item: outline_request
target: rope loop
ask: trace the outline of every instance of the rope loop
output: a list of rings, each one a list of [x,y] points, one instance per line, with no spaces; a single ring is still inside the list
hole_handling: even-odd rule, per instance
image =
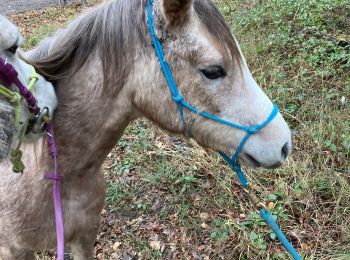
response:
[[[12,97],[9,101],[10,103],[15,104],[19,104],[21,99],[20,93],[19,95],[17,92],[12,92],[13,96]]]

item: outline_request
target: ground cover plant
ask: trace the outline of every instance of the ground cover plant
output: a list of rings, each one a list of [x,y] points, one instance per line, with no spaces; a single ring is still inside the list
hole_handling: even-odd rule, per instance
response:
[[[252,185],[259,189],[268,206],[293,244],[306,259],[350,259],[350,66],[350,7],[347,0],[244,1],[216,0],[219,6],[240,42],[241,46],[256,80],[266,92],[279,106],[293,132],[294,150],[287,163],[279,170],[246,170]],[[106,206],[95,248],[96,259],[289,259],[284,250],[250,204],[232,172],[214,152],[202,149],[196,144],[178,137],[170,136],[146,121],[140,120],[129,127],[104,164],[107,192]],[[71,5],[64,8],[53,8],[14,15],[9,17],[18,24],[27,40],[24,48],[33,47],[37,42],[80,12],[81,6]],[[52,251],[37,254],[37,259],[49,259],[52,255]]]

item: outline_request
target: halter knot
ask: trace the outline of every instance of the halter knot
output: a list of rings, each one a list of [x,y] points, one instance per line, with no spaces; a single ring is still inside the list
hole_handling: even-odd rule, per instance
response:
[[[49,172],[47,173],[46,173],[44,177],[47,179],[57,181],[61,181],[65,178],[63,176],[59,175]]]
[[[175,97],[174,95],[172,99],[174,100],[172,101],[175,101],[177,103],[181,102],[183,99],[184,98],[180,95],[178,93]]]
[[[240,171],[241,169],[241,168],[240,164],[237,163],[237,159],[236,158],[231,158],[232,162],[232,164],[231,165],[233,170],[236,171]]]
[[[53,128],[51,124],[47,124],[46,123],[45,128],[49,137],[47,141],[48,143],[50,155],[51,155],[53,159],[57,159],[56,158],[58,154],[57,149],[54,138],[53,133]]]
[[[247,132],[250,134],[255,134],[259,132],[260,130],[257,126],[254,126],[247,128]]]
[[[20,94],[16,92],[12,92],[13,95],[11,99],[9,99],[9,102],[13,104],[16,104],[20,102],[21,98]]]

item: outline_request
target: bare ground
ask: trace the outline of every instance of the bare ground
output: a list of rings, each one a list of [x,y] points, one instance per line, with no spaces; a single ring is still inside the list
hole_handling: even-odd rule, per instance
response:
[[[22,12],[31,10],[35,10],[40,9],[46,7],[57,5],[59,1],[57,0],[0,0],[0,14],[10,14]],[[75,1],[69,0],[66,2],[70,3]]]

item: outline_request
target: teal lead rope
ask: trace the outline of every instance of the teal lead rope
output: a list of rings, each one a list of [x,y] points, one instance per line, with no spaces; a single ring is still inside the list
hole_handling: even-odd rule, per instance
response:
[[[231,158],[224,153],[220,152],[220,154],[231,167],[234,172],[236,172],[242,186],[259,211],[260,215],[275,233],[277,238],[279,239],[286,250],[295,260],[301,260],[301,257],[289,242],[276,223],[272,216],[259,201],[259,199],[253,194],[249,193],[248,189],[248,182],[238,162],[238,156],[250,136],[257,133],[272,121],[278,113],[278,107],[273,103],[273,109],[270,115],[263,123],[253,126],[247,127],[236,124],[199,110],[195,107],[186,102],[179,92],[169,66],[167,62],[160,42],[155,33],[152,10],[153,0],[148,0],[147,5],[147,18],[153,44],[161,67],[170,89],[173,101],[178,105],[180,116],[185,126],[186,126],[184,115],[184,107],[191,111],[211,120],[245,131],[247,133],[242,140],[235,153]]]
[[[248,187],[248,182],[241,169],[240,165],[236,162],[234,161],[225,154],[224,153],[220,153],[220,154],[236,173],[239,179],[242,186],[248,194],[250,198],[258,209],[261,217],[275,233],[277,238],[278,238],[283,246],[290,255],[296,260],[301,260],[302,258],[288,240],[281,230],[271,214],[264,206],[264,205],[258,202],[260,201],[254,197],[256,196],[252,196],[247,189]]]

